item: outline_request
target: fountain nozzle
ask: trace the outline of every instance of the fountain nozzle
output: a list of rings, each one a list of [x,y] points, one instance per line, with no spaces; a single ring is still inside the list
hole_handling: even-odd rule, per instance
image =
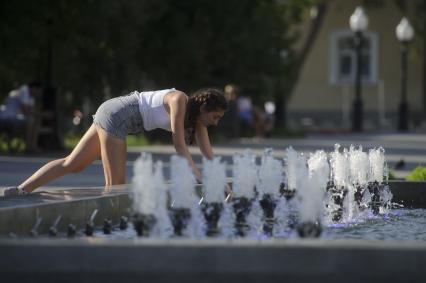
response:
[[[120,222],[119,226],[120,230],[126,230],[128,226],[128,218],[125,216],[123,216],[120,218]]]
[[[183,231],[187,226],[189,222],[191,215],[190,209],[186,208],[170,208],[170,216],[171,220],[174,230],[175,235],[179,236],[183,236]]]
[[[220,217],[220,214],[223,209],[223,205],[224,204],[215,202],[213,203],[207,203],[203,202],[201,207],[207,224],[207,228],[206,232],[207,236],[214,236],[218,234],[219,232],[218,226],[218,222]]]
[[[318,221],[313,222],[309,221],[305,222],[304,222],[297,225],[297,229],[298,235],[302,238],[317,238],[321,235],[322,231],[322,226],[320,222]]]
[[[53,237],[57,236],[58,232],[57,226],[59,223],[62,217],[60,214],[56,219],[54,223],[49,229],[49,236]]]
[[[98,211],[96,208],[91,215],[91,216],[87,222],[86,225],[85,230],[85,234],[88,236],[93,236],[94,230],[94,218],[95,218]]]
[[[67,236],[70,237],[74,237],[76,234],[76,227],[75,225],[70,223],[68,226],[67,231]]]
[[[38,217],[34,226],[30,231],[30,236],[35,237],[39,236],[38,235],[38,229],[42,221],[42,218],[40,217]]]
[[[262,198],[259,202],[263,210],[264,214],[265,224],[264,222],[263,228],[264,232],[268,235],[271,236],[273,232],[273,227],[275,222],[274,215],[274,211],[276,207],[276,202],[270,194],[264,194]]]
[[[240,236],[245,236],[249,228],[246,219],[251,210],[252,200],[251,200],[246,197],[239,197],[233,199],[233,206],[236,217],[236,221],[235,226],[237,235]]]
[[[381,203],[380,193],[382,189],[382,186],[376,181],[372,182],[371,181],[368,185],[368,189],[372,196],[371,195],[370,207],[374,215],[378,215],[380,211]]]
[[[112,220],[107,218],[104,220],[103,233],[107,235],[107,234],[111,234],[112,230]]]
[[[156,219],[154,215],[148,214],[143,214],[135,213],[133,217],[133,221],[134,227],[138,235],[139,236],[143,236],[148,237],[152,228],[156,222]]]
[[[286,188],[286,187],[285,183],[281,183],[280,186],[279,191],[281,196],[283,196],[287,201],[292,200],[295,195],[297,190],[291,189]]]

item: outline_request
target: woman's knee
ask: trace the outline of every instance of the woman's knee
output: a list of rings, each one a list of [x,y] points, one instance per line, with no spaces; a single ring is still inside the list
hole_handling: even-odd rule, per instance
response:
[[[82,171],[86,166],[83,164],[82,164],[73,158],[72,158],[69,156],[65,158],[63,158],[62,166],[67,172],[68,173],[77,173]]]

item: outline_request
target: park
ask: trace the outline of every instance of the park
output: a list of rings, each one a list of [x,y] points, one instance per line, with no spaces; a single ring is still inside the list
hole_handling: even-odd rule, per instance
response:
[[[0,128],[0,271],[5,282],[61,281],[66,282],[166,281],[211,282],[223,281],[246,282],[323,282],[422,282],[422,264],[426,258],[426,169],[423,165],[426,155],[426,107],[424,45],[425,4],[421,1],[150,1],[112,1],[101,1],[28,3],[22,10],[13,2],[5,5],[4,27],[0,34],[8,43],[2,46]],[[11,20],[20,11],[29,20]],[[30,45],[19,44],[23,34],[29,39]]]

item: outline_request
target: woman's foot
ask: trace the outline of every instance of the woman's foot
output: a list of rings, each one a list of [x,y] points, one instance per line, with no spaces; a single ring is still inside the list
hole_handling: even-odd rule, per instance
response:
[[[9,187],[4,190],[4,195],[5,197],[16,196],[22,196],[30,194],[26,191],[20,188],[16,187]]]

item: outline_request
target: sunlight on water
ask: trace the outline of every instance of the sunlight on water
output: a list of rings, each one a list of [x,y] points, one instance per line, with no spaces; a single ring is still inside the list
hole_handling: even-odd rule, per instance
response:
[[[381,229],[390,225],[400,225],[399,220],[407,216],[407,210],[391,210],[392,195],[387,184],[387,167],[383,148],[371,149],[367,153],[360,147],[341,148],[337,143],[333,152],[327,153],[321,150],[307,154],[300,153],[290,147],[286,149],[286,157],[282,160],[273,157],[273,149],[266,149],[260,159],[260,164],[256,164],[256,156],[247,149],[243,154],[234,154],[232,167],[234,199],[225,200],[226,164],[221,162],[219,157],[212,160],[203,159],[203,197],[200,202],[195,193],[195,177],[186,159],[178,156],[171,156],[171,184],[166,187],[162,169],[162,162],[157,162],[154,166],[151,155],[143,154],[135,163],[132,183],[133,193],[133,211],[142,215],[141,219],[148,222],[134,226],[152,230],[150,233],[138,233],[144,237],[167,238],[177,236],[199,239],[210,237],[238,238],[245,237],[260,240],[272,237],[281,238],[293,238],[297,234],[302,237],[316,237],[321,236],[334,238],[349,233],[349,237],[356,237],[363,229],[370,232]],[[154,215],[155,223],[151,229],[150,218],[146,216]]]
[[[257,182],[257,174],[256,157],[251,151],[247,150],[241,155],[234,155],[233,160],[233,191],[236,197],[241,197],[254,198],[254,188]]]
[[[186,158],[179,156],[175,155],[171,157],[171,168],[174,168],[171,171],[171,181],[170,192],[172,200],[172,204],[174,208],[191,208],[196,201],[196,197],[194,191],[195,184],[196,182],[194,174]]]
[[[203,178],[204,190],[203,188],[204,196],[204,201],[211,203],[212,202],[222,202],[225,200],[224,189],[227,182],[226,177],[226,164],[220,161],[220,157],[217,157],[212,160],[209,160],[204,158],[203,163]]]
[[[260,194],[270,194],[275,198],[279,198],[279,188],[281,184],[284,181],[282,161],[277,159],[272,156],[273,152],[272,149],[266,149],[261,159],[261,164],[259,167],[259,176],[257,182],[256,188]]]
[[[156,185],[153,179],[153,163],[151,154],[144,153],[135,161],[134,168],[134,175],[132,179],[133,207],[134,211],[139,213],[146,214],[153,214],[155,210],[156,190]]]

